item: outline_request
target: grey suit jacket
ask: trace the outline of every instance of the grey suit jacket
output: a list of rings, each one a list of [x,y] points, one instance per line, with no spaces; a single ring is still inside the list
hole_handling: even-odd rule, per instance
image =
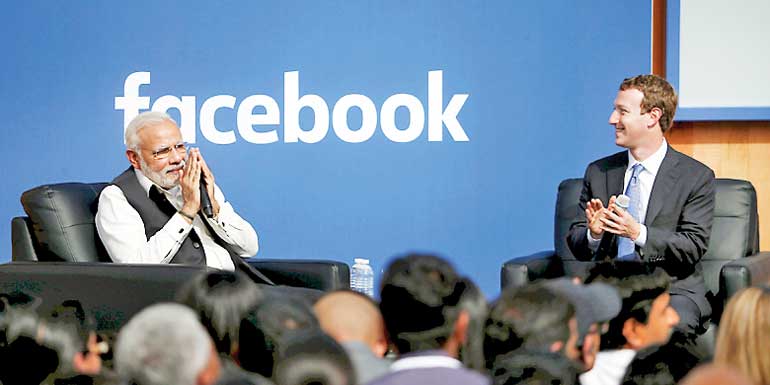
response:
[[[647,229],[647,240],[644,248],[636,247],[636,253],[642,261],[662,267],[674,279],[670,293],[684,295],[693,300],[705,319],[711,314],[711,308],[706,298],[706,292],[700,260],[706,252],[712,227],[714,210],[714,174],[711,169],[699,162],[675,150],[669,146],[666,155],[656,176],[649,200],[645,221]],[[610,196],[622,194],[625,171],[628,165],[627,150],[592,162],[587,168],[583,181],[578,219],[571,225],[567,242],[573,254],[580,260],[599,260],[615,258],[617,253],[617,237],[608,233],[604,234],[598,251],[594,253],[588,248],[587,227],[584,213],[588,200],[598,198],[607,206]]]
[[[458,367],[434,366],[429,363],[425,363],[408,369],[393,371],[370,382],[366,385],[492,385],[490,379],[482,374],[464,367]],[[410,357],[421,357],[429,360],[434,357],[445,358],[449,357],[446,352],[439,350],[429,350],[404,354],[404,355],[394,362]]]
[[[368,346],[361,342],[355,341],[347,341],[341,343],[352,363],[356,376],[356,384],[365,384],[388,373],[391,362],[384,358],[377,357]]]

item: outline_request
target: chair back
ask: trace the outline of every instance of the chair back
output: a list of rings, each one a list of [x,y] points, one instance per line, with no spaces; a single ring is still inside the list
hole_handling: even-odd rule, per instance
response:
[[[567,243],[567,238],[571,224],[584,215],[579,206],[579,202],[583,184],[583,178],[572,178],[563,180],[559,185],[558,188],[554,226],[554,249],[562,262],[564,273],[567,276],[571,276],[586,277],[588,270],[596,263],[588,261],[578,261],[571,252]]]
[[[43,261],[86,262],[111,261],[103,248],[95,227],[95,218],[99,195],[107,183],[64,183],[40,186],[22,193],[21,203],[29,218],[33,241],[38,260]]]
[[[706,253],[701,260],[706,288],[718,297],[725,298],[720,288],[720,273],[724,265],[730,261],[749,256],[759,252],[759,233],[757,203],[757,196],[753,185],[746,180],[726,179],[718,178],[715,185],[715,204],[714,219],[708,248]]]

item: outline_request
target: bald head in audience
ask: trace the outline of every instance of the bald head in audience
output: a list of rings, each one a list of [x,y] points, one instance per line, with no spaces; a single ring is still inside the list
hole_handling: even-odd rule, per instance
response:
[[[381,357],[387,352],[387,342],[385,331],[384,322],[378,307],[371,299],[361,294],[350,291],[337,291],[324,295],[313,307],[322,329],[329,335],[340,343],[355,341],[365,343],[377,357]]]
[[[725,366],[711,364],[698,367],[688,374],[679,385],[721,385],[725,384],[736,385],[754,385],[751,380],[738,371]]]

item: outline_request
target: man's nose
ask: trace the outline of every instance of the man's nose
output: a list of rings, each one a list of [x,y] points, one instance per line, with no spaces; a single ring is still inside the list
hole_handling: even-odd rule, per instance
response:
[[[612,125],[614,125],[618,123],[619,121],[618,117],[619,115],[617,111],[613,111],[610,116],[609,119],[608,123]]]
[[[181,162],[185,157],[185,152],[172,147],[171,155],[169,157],[169,162],[175,164]]]

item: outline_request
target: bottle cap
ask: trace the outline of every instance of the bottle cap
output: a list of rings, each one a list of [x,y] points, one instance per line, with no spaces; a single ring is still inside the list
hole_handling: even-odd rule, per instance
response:
[[[359,258],[355,258],[354,260],[356,264],[369,264],[369,260],[367,259]]]

